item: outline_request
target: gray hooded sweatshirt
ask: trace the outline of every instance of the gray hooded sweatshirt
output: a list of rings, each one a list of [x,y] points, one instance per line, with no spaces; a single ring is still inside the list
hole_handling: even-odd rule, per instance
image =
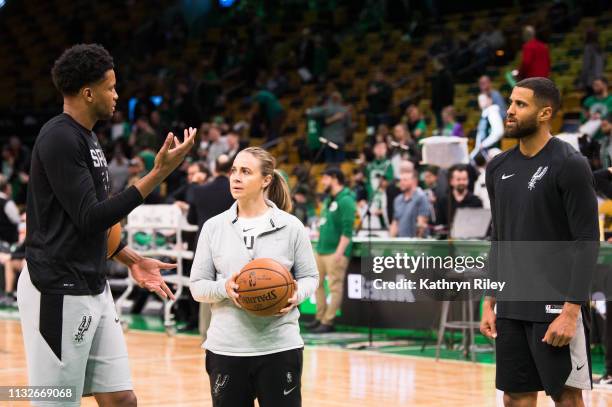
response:
[[[225,289],[225,281],[234,273],[240,270],[249,262],[255,258],[272,258],[285,266],[293,275],[298,287],[298,299],[300,303],[313,294],[318,285],[319,277],[312,247],[303,225],[296,217],[281,210],[272,202],[267,199],[266,204],[272,208],[269,228],[257,237],[253,248],[254,256],[250,255],[244,243],[238,223],[237,201],[228,210],[210,219],[204,224],[199,238],[190,276],[190,291],[196,301],[211,303],[212,316],[204,347],[214,353],[232,356],[253,356],[275,353],[302,347],[303,341],[300,335],[298,322],[299,312],[296,307],[284,316],[261,317],[252,315],[237,307],[229,297]]]

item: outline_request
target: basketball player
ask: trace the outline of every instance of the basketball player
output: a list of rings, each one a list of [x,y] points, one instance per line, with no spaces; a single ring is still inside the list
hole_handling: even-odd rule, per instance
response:
[[[193,296],[197,301],[212,303],[212,316],[205,343],[206,353],[206,369],[209,376],[214,407],[253,407],[255,397],[261,407],[301,407],[301,382],[303,342],[299,332],[297,305],[314,293],[318,283],[318,273],[311,244],[303,225],[296,217],[287,212],[291,210],[291,200],[285,180],[275,168],[275,159],[266,151],[257,147],[250,147],[237,154],[230,172],[231,195],[237,200],[230,209],[206,221],[200,235],[192,267],[190,289]],[[238,301],[236,278],[243,267],[255,258],[272,258],[291,270],[296,280],[297,289],[288,306],[280,311],[279,315],[268,317],[254,316],[241,309]]]
[[[563,242],[572,242],[573,253],[556,252],[557,257],[569,256],[571,266],[566,277],[559,275],[555,282],[569,277],[568,291],[577,295],[567,295],[557,303],[541,301],[499,301],[495,312],[496,299],[492,297],[485,297],[480,329],[483,334],[496,340],[496,387],[504,392],[504,405],[509,406],[536,406],[537,392],[543,390],[552,397],[557,406],[583,406],[581,390],[592,389],[588,328],[583,318],[586,314],[581,301],[586,300],[597,255],[598,219],[593,177],[585,158],[569,144],[551,136],[551,121],[560,106],[560,94],[554,83],[548,79],[536,77],[523,80],[516,84],[511,95],[505,127],[506,136],[520,140],[518,146],[495,157],[487,167],[486,181],[493,215],[493,240],[499,241],[500,253],[504,250],[502,242],[551,242],[560,248]],[[537,267],[533,272],[542,275],[548,271]],[[513,272],[525,273],[522,269]]]
[[[80,405],[81,395],[94,395],[100,406],[136,406],[136,399],[132,387],[126,346],[105,275],[107,248],[107,230],[127,215],[180,164],[194,143],[195,129],[185,130],[185,139],[181,144],[170,132],[156,157],[153,169],[133,186],[109,199],[110,183],[105,156],[92,129],[98,120],[107,120],[112,117],[117,99],[113,59],[103,47],[93,44],[80,44],[66,50],[55,63],[52,70],[53,82],[64,98],[63,112],[46,123],[41,129],[33,149],[27,204],[26,265],[18,282],[18,303],[27,359],[29,384],[37,386],[76,386],[76,403],[61,402],[54,405]],[[137,283],[165,298],[173,296],[160,275],[160,269],[171,269],[173,265],[142,257],[121,243],[113,257],[127,265]]]

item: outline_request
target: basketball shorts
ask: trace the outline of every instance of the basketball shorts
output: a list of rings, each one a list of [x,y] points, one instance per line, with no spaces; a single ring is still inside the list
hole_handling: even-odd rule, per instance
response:
[[[299,348],[276,353],[258,356],[229,356],[216,354],[210,351],[206,350],[206,370],[209,376],[213,403],[213,407],[253,407],[256,397],[260,407],[301,407],[301,379],[303,360],[303,348]]]
[[[500,318],[496,321],[497,337],[495,341],[496,351],[496,388],[509,393],[537,392],[543,390],[554,399],[558,399],[565,386],[589,391],[592,387],[591,366],[588,330],[580,314],[577,320],[577,326],[576,333],[569,345],[562,347],[555,347],[542,342],[550,323],[542,323]]]
[[[25,347],[29,386],[74,386],[77,400],[72,404],[64,402],[35,402],[34,405],[47,406],[52,405],[57,406],[80,405],[82,395],[133,390],[126,344],[108,284],[103,293],[91,296],[79,296],[48,294],[43,294],[32,284],[26,264],[18,281],[17,298]]]

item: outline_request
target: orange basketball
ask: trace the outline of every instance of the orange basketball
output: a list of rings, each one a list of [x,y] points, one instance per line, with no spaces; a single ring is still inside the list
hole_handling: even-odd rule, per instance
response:
[[[294,295],[295,287],[292,275],[283,265],[272,259],[268,258],[260,258],[252,261],[243,267],[236,281],[239,287],[236,291],[239,295],[238,302],[244,309],[252,314],[259,316],[270,316],[275,314],[287,306],[289,299]]]
[[[107,248],[107,259],[111,257],[111,256],[117,249],[120,243],[121,239],[121,227],[120,223],[117,223],[111,227],[108,231]]]

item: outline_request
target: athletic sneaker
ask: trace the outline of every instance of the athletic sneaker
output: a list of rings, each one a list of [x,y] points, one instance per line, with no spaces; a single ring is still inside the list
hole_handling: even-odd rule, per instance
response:
[[[607,375],[603,375],[600,379],[595,382],[595,386],[598,387],[603,388],[607,388],[612,389],[612,375],[606,374]]]
[[[0,306],[15,307],[16,305],[16,298],[13,293],[9,293],[7,294],[0,294]]]

